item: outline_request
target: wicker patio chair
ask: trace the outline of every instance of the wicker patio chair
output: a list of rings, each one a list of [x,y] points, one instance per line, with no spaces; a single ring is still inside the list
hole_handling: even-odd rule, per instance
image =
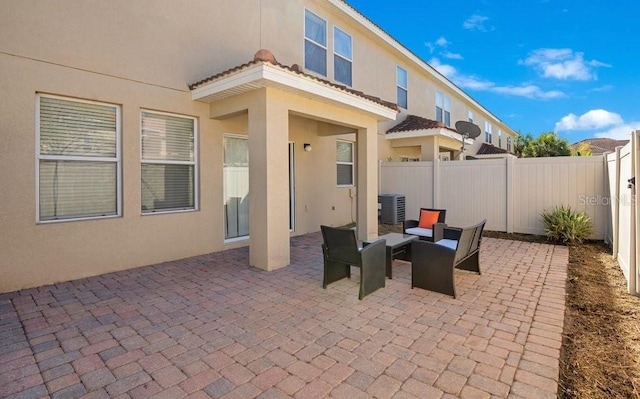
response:
[[[427,222],[425,226],[425,220],[412,220],[411,219],[403,221],[403,232],[407,234],[415,235],[420,237],[420,240],[433,241],[433,227],[430,227],[431,223]],[[445,224],[446,209],[420,208],[419,219],[432,217],[433,212],[434,213],[438,212],[436,224]]]
[[[479,256],[482,234],[486,221],[486,219],[476,225],[465,228],[451,228],[447,227],[434,229],[434,242],[416,240],[412,242],[412,288],[417,287],[457,297],[456,293],[454,269],[456,268],[474,272],[481,274]]]
[[[332,283],[346,277],[351,278],[351,266],[360,267],[360,278],[359,299],[363,299],[367,295],[385,286],[385,268],[386,240],[378,240],[359,249],[354,229],[350,229],[321,226],[323,241],[322,247],[324,260],[324,269],[323,288]]]

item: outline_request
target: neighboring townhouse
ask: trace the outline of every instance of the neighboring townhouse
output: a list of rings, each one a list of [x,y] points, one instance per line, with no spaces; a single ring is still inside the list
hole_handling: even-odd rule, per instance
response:
[[[580,151],[585,149],[589,151],[593,155],[599,155],[607,153],[615,152],[617,147],[623,147],[628,144],[629,140],[619,140],[608,138],[593,138],[591,139],[585,139],[578,142],[574,143],[570,146],[573,151]]]
[[[318,231],[320,224],[340,225],[356,221],[360,240],[377,236],[378,161],[406,156],[429,160],[448,152],[450,160],[458,157],[462,139],[452,128],[457,120],[472,120],[490,133],[488,141],[505,149],[513,131],[365,17],[341,0],[211,0],[138,2],[119,0],[87,3],[81,0],[42,2],[8,0],[0,16],[0,73],[2,129],[0,236],[0,292],[42,285],[248,245],[251,265],[268,271],[290,264],[289,236]],[[436,121],[402,133],[411,137],[391,136],[407,118]],[[474,153],[483,137],[467,142],[468,154]]]

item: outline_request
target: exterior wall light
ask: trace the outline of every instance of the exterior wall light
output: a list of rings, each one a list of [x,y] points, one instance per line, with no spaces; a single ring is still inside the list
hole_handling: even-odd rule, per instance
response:
[[[312,147],[310,143],[304,143],[303,147],[305,152],[310,152],[312,151]]]

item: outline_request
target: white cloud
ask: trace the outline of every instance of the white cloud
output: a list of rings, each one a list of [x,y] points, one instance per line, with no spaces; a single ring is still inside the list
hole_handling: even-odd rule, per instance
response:
[[[558,90],[544,91],[539,87],[535,85],[523,85],[519,86],[501,86],[493,87],[491,91],[498,93],[529,98],[538,99],[551,99],[565,97],[564,93]]]
[[[447,41],[445,37],[442,36],[438,38],[435,43],[439,46],[442,47],[446,47],[450,42]]]
[[[440,36],[435,42],[425,42],[425,45],[430,51],[432,54],[438,47],[443,48],[444,48],[450,44],[450,43],[444,36]]]
[[[605,131],[599,132],[595,134],[595,137],[604,138],[608,138],[620,140],[630,140],[630,133],[636,130],[640,130],[640,122],[630,122],[628,123],[624,123],[617,126],[611,128]]]
[[[445,51],[442,55],[444,58],[447,58],[451,60],[459,60],[463,59],[462,54],[454,53],[453,53],[449,51]]]
[[[447,51],[446,51],[442,53],[442,56],[449,59],[455,59],[459,60],[463,59],[463,57],[462,55],[458,53],[454,53]]]
[[[539,71],[543,77],[564,80],[597,80],[595,69],[601,67],[611,67],[607,64],[596,60],[585,61],[584,57],[584,53],[574,51],[570,49],[556,49],[544,48],[535,50],[524,60],[520,60],[519,64],[533,67]]]
[[[593,136],[601,138],[624,139],[629,139],[631,131],[640,130],[640,122],[625,122],[620,114],[602,109],[595,109],[586,112],[579,116],[571,113],[563,117],[555,126],[555,132],[563,130],[594,131]]]
[[[432,67],[462,88],[481,91],[488,91],[500,94],[544,100],[558,98],[566,96],[563,92],[555,90],[549,91],[544,91],[537,86],[533,85],[507,86],[498,86],[493,82],[479,78],[475,76],[462,74],[454,67],[447,64],[443,64],[438,58],[432,58],[429,63]]]
[[[488,17],[477,14],[473,14],[463,22],[463,28],[470,30],[476,30],[484,32],[495,29],[493,27],[489,28],[485,24],[489,19]]]
[[[612,90],[615,87],[612,85],[606,85],[598,87],[588,90],[591,92],[603,92]]]
[[[601,109],[593,109],[579,116],[571,113],[563,117],[555,126],[555,131],[578,130],[587,130],[605,128],[605,127],[621,125],[623,124],[623,119],[619,114]]]

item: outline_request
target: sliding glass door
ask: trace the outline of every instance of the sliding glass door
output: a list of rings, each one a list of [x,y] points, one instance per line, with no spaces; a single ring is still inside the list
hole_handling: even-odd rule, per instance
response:
[[[234,136],[224,136],[223,140],[224,152],[223,177],[224,191],[224,219],[225,238],[226,240],[249,236],[249,164],[248,139],[244,137]]]

